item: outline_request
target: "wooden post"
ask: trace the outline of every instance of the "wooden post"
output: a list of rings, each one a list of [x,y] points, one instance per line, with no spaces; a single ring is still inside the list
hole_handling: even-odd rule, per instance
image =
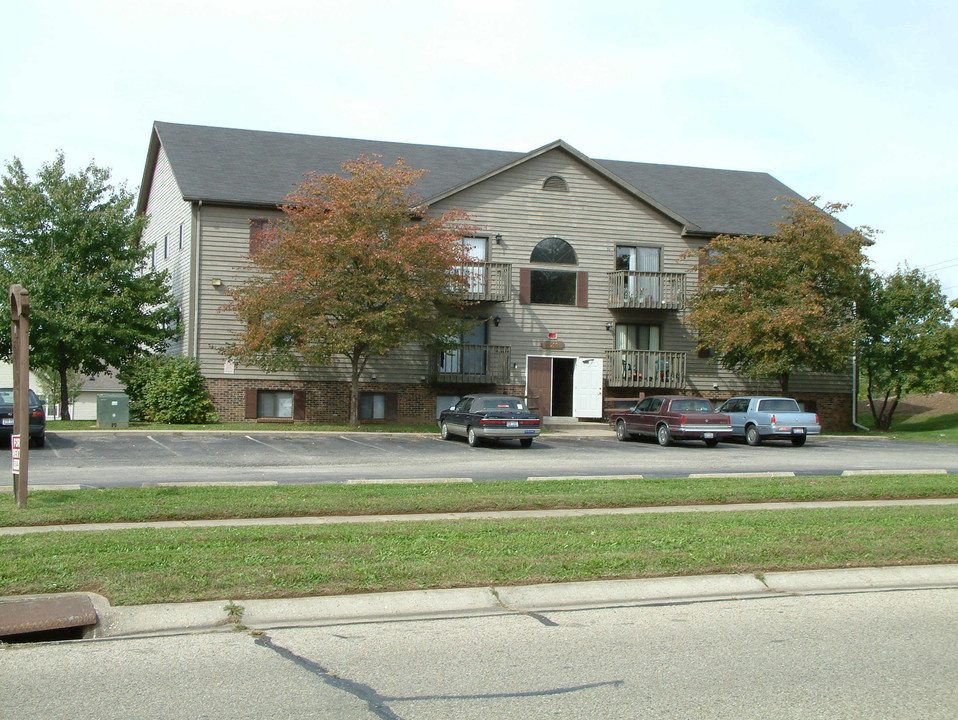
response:
[[[10,286],[12,350],[14,395],[14,423],[11,438],[11,442],[14,496],[19,508],[25,508],[27,504],[29,433],[29,294],[19,284]]]

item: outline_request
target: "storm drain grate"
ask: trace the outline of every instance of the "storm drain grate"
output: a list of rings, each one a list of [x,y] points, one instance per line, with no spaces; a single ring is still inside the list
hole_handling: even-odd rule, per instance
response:
[[[10,641],[15,636],[21,636],[87,627],[97,624],[97,615],[93,604],[88,596],[80,594],[40,596],[10,598],[0,598],[0,638]]]

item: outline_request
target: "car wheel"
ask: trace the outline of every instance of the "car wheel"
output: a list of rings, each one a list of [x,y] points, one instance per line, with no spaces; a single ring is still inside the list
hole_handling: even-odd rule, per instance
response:
[[[805,434],[800,436],[794,436],[790,439],[794,447],[799,447],[803,446],[806,442],[806,438]]]
[[[717,447],[719,441],[716,437],[711,439],[705,439],[704,441],[707,447],[712,448]]]
[[[667,425],[661,423],[656,430],[656,436],[659,444],[664,447],[668,446],[672,444],[672,439],[671,434]]]
[[[440,426],[440,435],[442,440],[449,440],[451,439],[449,431],[446,422],[442,422]]]
[[[757,446],[761,444],[762,440],[761,436],[758,431],[756,426],[750,424],[745,431],[745,438],[748,445],[753,446]]]
[[[522,438],[524,439],[520,439],[520,444],[522,448],[527,448],[531,447],[533,440],[532,438]]]
[[[475,447],[479,446],[480,442],[479,438],[476,434],[474,428],[470,427],[467,432],[467,440],[470,447]]]
[[[626,441],[630,439],[631,435],[627,429],[624,420],[619,419],[617,422],[615,427],[616,435],[617,439],[621,441]]]

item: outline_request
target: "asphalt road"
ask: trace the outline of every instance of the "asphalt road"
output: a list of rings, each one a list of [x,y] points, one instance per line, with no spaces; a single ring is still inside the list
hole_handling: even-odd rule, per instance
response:
[[[329,625],[8,647],[0,652],[0,674],[4,689],[0,718],[55,720],[59,718],[311,718],[417,720],[456,718],[728,718],[733,719],[954,718],[958,702],[958,590],[945,588],[884,590],[631,604],[468,617],[342,623]]]
[[[162,432],[154,433],[94,432],[47,433],[47,447],[30,451],[29,485],[78,485],[82,487],[132,486],[176,482],[334,483],[414,479],[525,480],[529,478],[619,476],[669,477],[716,473],[790,472],[801,475],[867,470],[945,470],[958,473],[958,453],[951,444],[834,437],[811,438],[806,446],[798,449],[787,443],[767,443],[757,447],[725,442],[713,449],[695,441],[666,448],[645,441],[617,442],[611,430],[587,437],[547,434],[525,450],[513,442],[471,449],[463,440],[442,441],[436,436],[399,434],[251,433]]]

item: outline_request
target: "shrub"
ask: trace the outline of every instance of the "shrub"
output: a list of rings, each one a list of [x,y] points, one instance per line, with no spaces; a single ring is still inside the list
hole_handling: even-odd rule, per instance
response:
[[[130,399],[131,415],[145,421],[174,424],[194,424],[214,422],[218,419],[212,402],[206,389],[196,359],[179,357],[148,356],[135,361],[122,374]]]

